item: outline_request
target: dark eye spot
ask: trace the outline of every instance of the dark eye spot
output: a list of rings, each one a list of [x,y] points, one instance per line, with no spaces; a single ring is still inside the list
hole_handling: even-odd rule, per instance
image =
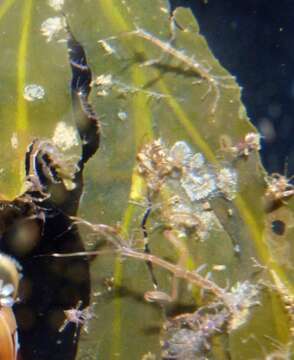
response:
[[[271,225],[272,225],[272,230],[275,234],[279,235],[283,235],[285,231],[286,226],[284,222],[280,220],[274,220]]]

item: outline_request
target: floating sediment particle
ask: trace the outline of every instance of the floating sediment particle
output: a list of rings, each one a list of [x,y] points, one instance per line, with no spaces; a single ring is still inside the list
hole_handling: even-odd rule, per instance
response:
[[[66,25],[65,20],[63,17],[52,17],[47,19],[41,24],[41,28],[40,30],[43,36],[47,37],[47,42],[49,42],[53,40],[62,30],[64,30]]]
[[[45,95],[45,91],[43,87],[39,85],[35,84],[28,84],[30,85],[26,85],[24,89],[24,93],[23,95],[25,99],[26,100],[32,102],[38,100],[43,99]]]

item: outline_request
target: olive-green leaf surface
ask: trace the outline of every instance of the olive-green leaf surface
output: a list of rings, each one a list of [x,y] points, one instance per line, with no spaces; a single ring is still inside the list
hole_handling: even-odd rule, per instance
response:
[[[216,174],[222,167],[235,168],[237,175],[237,193],[232,201],[216,195],[208,199],[217,220],[203,240],[194,235],[183,237],[181,251],[187,255],[182,265],[192,271],[206,263],[208,272],[216,265],[224,265],[221,271],[213,271],[212,278],[220,287],[232,286],[247,280],[259,284],[259,305],[252,306],[246,322],[228,335],[215,339],[213,349],[207,356],[217,359],[260,359],[290,342],[290,319],[285,308],[285,299],[293,299],[294,291],[292,266],[294,255],[290,240],[293,236],[293,202],[289,199],[272,211],[265,211],[266,175],[257,152],[235,159],[222,148],[223,139],[229,139],[232,144],[238,144],[246,134],[257,131],[250,122],[240,98],[240,88],[235,80],[214,57],[205,40],[200,34],[197,22],[187,9],[178,8],[171,23],[168,2],[163,0],[100,0],[78,1],[68,0],[63,8],[75,37],[83,44],[94,79],[98,78],[92,89],[91,100],[101,119],[103,132],[100,149],[85,170],[85,193],[82,200],[79,215],[88,221],[118,226],[123,237],[134,243],[139,239],[143,248],[141,223],[147,204],[145,183],[136,170],[136,155],[146,144],[160,137],[167,148],[179,141],[185,141],[194,153],[199,152],[204,155],[209,169]],[[0,5],[1,49],[1,94],[2,104],[0,112],[2,156],[0,166],[1,195],[12,197],[20,193],[23,180],[23,163],[25,148],[33,137],[51,137],[58,121],[64,121],[72,126],[69,84],[70,78],[65,45],[60,35],[48,42],[39,30],[46,19],[61,16],[44,1],[34,0],[9,0]],[[78,358],[83,359],[139,359],[149,353],[160,359],[160,342],[164,317],[161,307],[144,301],[144,293],[152,288],[152,282],[145,263],[130,259],[121,259],[113,255],[100,255],[92,262],[92,285],[96,316],[90,323],[90,331],[81,338]],[[184,192],[171,187],[156,203],[147,224],[152,253],[176,264],[181,255],[163,234],[161,221],[157,217],[156,207],[164,207],[168,197],[174,195],[181,196]],[[168,311],[169,315],[192,311],[203,305],[199,289],[193,287],[183,280],[178,285],[178,297]],[[44,98],[29,102],[23,97],[24,87],[29,84],[41,85],[45,91]],[[163,269],[155,268],[160,289],[168,293],[172,291],[173,277]],[[281,234],[273,233],[273,222],[278,220],[285,224],[285,231]],[[91,247],[96,240],[84,230],[84,241]]]

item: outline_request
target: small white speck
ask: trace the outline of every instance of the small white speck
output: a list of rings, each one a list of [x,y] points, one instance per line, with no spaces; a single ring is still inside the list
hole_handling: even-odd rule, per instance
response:
[[[236,244],[234,247],[234,251],[236,254],[240,254],[241,253],[241,249],[239,244]]]
[[[163,7],[160,7],[160,9],[162,12],[167,14],[168,12],[167,8]]]
[[[43,87],[39,85],[35,84],[28,84],[30,85],[26,85],[24,89],[24,93],[23,95],[26,100],[32,102],[38,100],[43,99],[45,95],[45,91]]]
[[[120,111],[117,115],[119,119],[123,121],[127,120],[128,116],[128,114],[126,112]]]
[[[222,271],[226,270],[226,265],[213,265],[212,269],[215,271]]]
[[[112,79],[112,75],[110,74],[104,74],[97,76],[97,78],[95,80],[95,85],[98,86],[111,86],[113,83]]]

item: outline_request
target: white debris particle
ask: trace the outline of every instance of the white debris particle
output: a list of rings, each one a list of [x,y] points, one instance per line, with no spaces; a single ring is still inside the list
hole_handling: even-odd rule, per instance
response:
[[[222,168],[217,174],[217,186],[219,190],[228,200],[232,200],[236,196],[237,188],[237,175],[236,171],[230,168]]]
[[[95,80],[95,85],[98,86],[111,86],[113,84],[112,79],[112,75],[110,74],[103,74],[99,76],[98,75],[96,79]]]
[[[236,244],[234,247],[234,251],[236,254],[240,254],[241,253],[241,249],[239,244]]]
[[[65,23],[65,19],[61,17],[51,17],[53,18],[49,18],[42,23],[40,31],[41,31],[42,35],[46,37],[48,42],[52,41],[52,39],[56,37],[60,31],[64,29],[66,25]]]
[[[164,7],[160,7],[160,9],[163,13],[167,14],[168,13],[168,9]]]
[[[26,85],[24,89],[24,93],[23,95],[26,100],[31,102],[42,99],[44,98],[45,92],[44,88],[42,86],[35,84],[28,84],[30,85]]]
[[[226,265],[221,265],[215,264],[217,265],[213,265],[212,269],[215,271],[222,271],[226,270]]]
[[[217,188],[215,179],[213,175],[208,173],[201,174],[201,175],[194,172],[188,172],[181,178],[181,184],[191,201],[197,201],[202,200],[210,196]]]
[[[12,307],[14,304],[13,294],[15,289],[14,290],[14,285],[9,283],[4,285],[4,282],[1,278],[0,281],[0,306],[7,307]]]
[[[106,53],[109,55],[114,54],[116,52],[114,48],[110,45],[109,44],[109,43],[104,40],[99,40],[98,42]]]
[[[113,85],[112,75],[110,74],[103,74],[99,76],[92,82],[92,87],[93,85],[97,86],[98,89],[97,94],[99,96],[106,96],[110,93],[108,91]]]
[[[19,144],[18,137],[17,133],[15,131],[12,135],[10,140],[12,148],[15,149],[17,149]]]
[[[230,217],[233,216],[233,209],[230,208],[228,209],[227,210],[228,217],[229,215]]]
[[[121,111],[119,111],[117,115],[119,119],[123,121],[127,120],[128,116],[129,115],[125,112]]]
[[[65,151],[79,144],[78,139],[78,137],[76,129],[72,126],[66,124],[65,122],[61,121],[56,126],[52,140],[54,144],[60,148],[61,150]]]
[[[64,4],[64,0],[48,0],[48,5],[54,9],[55,11],[59,11],[62,10]]]

